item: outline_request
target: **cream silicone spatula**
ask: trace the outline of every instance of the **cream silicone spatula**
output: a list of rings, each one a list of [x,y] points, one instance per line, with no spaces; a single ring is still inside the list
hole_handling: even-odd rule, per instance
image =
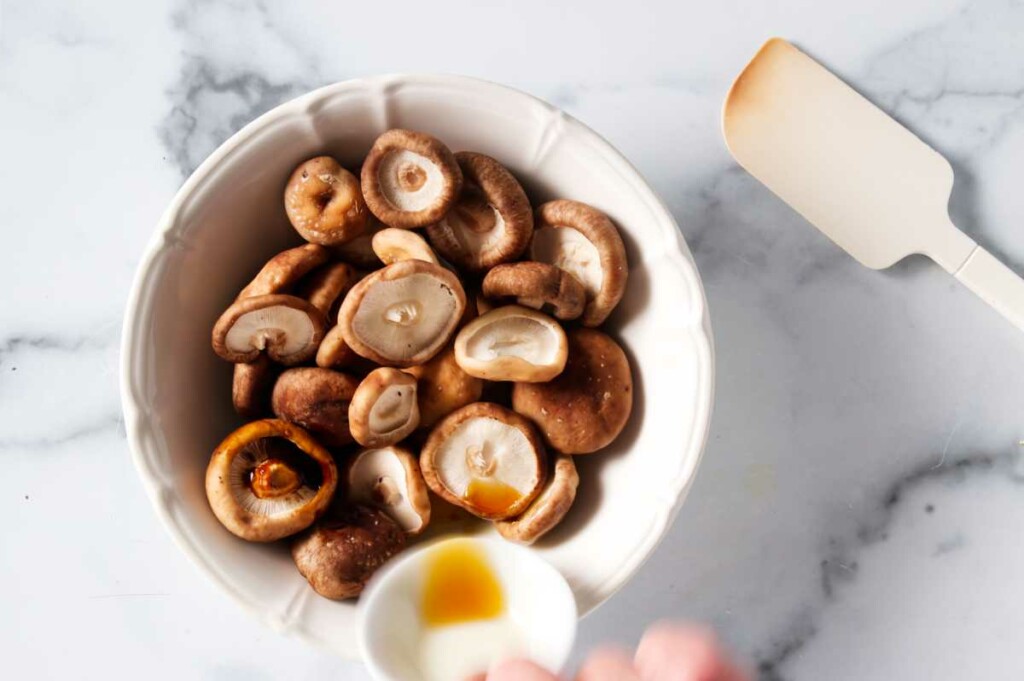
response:
[[[914,253],[929,256],[1023,331],[1024,327],[1024,281],[952,224],[947,207],[953,183],[953,169],[942,156],[807,55],[784,40],[775,37],[764,44],[732,85],[723,109],[723,131],[728,148],[738,163],[862,264],[881,270]]]

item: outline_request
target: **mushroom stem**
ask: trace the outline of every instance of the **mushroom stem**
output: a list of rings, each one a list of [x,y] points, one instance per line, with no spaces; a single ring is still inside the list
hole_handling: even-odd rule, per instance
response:
[[[277,459],[268,459],[258,464],[251,474],[250,484],[255,497],[262,499],[270,499],[279,498],[295,491],[302,485],[301,476],[285,462]]]
[[[466,457],[467,465],[474,474],[481,477],[486,477],[492,475],[494,471],[496,463],[493,455],[488,448],[488,444],[486,442],[479,444],[474,444],[466,448]]]
[[[385,506],[394,506],[401,498],[401,494],[395,482],[389,476],[383,475],[379,477],[374,485],[372,493],[374,501]]]

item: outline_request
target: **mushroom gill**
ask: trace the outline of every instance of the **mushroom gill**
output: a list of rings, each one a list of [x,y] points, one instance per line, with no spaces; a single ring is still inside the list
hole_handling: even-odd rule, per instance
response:
[[[323,513],[333,496],[337,481],[337,471],[332,455],[313,439],[307,431],[294,424],[275,419],[265,419],[249,423],[228,435],[212,454],[206,473],[206,494],[212,510],[219,521],[236,536],[249,541],[264,542],[273,541],[296,533],[309,526]]]

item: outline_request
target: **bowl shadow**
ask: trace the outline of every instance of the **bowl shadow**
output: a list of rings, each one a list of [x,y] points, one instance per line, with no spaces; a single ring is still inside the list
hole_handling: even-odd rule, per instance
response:
[[[633,370],[633,403],[630,417],[616,440],[603,449],[591,454],[573,456],[579,477],[576,499],[563,521],[533,544],[539,548],[552,547],[570,539],[581,531],[594,516],[600,507],[604,494],[601,483],[603,469],[609,461],[619,459],[632,450],[639,436],[644,418],[645,404],[642,376]],[[634,355],[628,347],[622,346],[632,368],[637,366]]]

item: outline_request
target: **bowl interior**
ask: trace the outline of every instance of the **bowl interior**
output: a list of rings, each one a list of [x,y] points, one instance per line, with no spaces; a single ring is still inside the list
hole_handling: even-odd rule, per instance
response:
[[[693,262],[670,215],[631,166],[600,137],[567,115],[525,94],[496,85],[464,78],[396,76],[346,82],[319,90],[272,110],[227,141],[188,180],[170,206],[139,270],[125,322],[123,396],[130,446],[155,506],[180,544],[224,589],[277,628],[292,630],[345,656],[357,656],[353,603],[334,603],[316,596],[293,567],[286,545],[253,545],[237,539],[220,526],[207,506],[202,480],[210,451],[242,421],[230,409],[231,366],[215,357],[208,341],[214,321],[269,256],[300,241],[287,222],[281,193],[292,168],[307,158],[326,152],[355,170],[376,136],[390,127],[406,127],[433,133],[455,150],[475,150],[498,158],[520,179],[535,204],[553,198],[574,198],[607,212],[623,233],[631,266],[626,295],[607,326],[622,343],[632,362],[636,397],[633,419],[616,442],[598,455],[577,458],[581,479],[579,499],[565,522],[535,547],[569,582],[582,615],[602,602],[626,581],[655,546],[681,502],[699,460],[708,427],[712,388],[711,346],[703,293]]]

